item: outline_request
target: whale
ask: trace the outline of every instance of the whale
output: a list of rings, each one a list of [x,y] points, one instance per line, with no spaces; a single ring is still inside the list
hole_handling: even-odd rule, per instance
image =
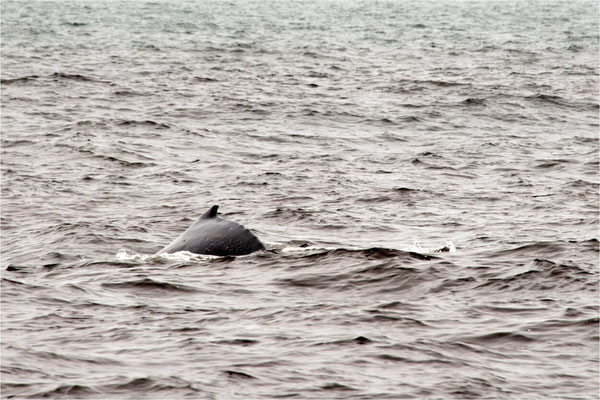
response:
[[[186,251],[197,254],[204,255],[227,256],[238,256],[245,255],[262,250],[267,250],[264,245],[250,230],[235,222],[223,219],[217,216],[219,205],[215,205],[202,215],[185,231],[168,245],[156,254],[170,254],[182,251]]]

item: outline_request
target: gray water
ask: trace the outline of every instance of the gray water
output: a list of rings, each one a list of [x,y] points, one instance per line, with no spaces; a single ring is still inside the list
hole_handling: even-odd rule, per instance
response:
[[[314,399],[481,398],[496,399],[599,398],[598,282],[599,122],[599,12],[597,2],[286,2],[17,2],[1,1],[2,338],[2,398],[89,398]],[[244,224],[266,243],[269,251],[236,258],[189,255],[154,256],[215,203],[223,217]]]

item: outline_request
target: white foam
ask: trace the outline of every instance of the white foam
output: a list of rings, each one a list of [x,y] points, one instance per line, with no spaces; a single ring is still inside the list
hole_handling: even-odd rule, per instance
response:
[[[301,247],[297,246],[286,246],[288,247],[284,247],[279,250],[283,253],[299,253],[318,250],[323,250],[327,251],[331,250],[335,250],[338,249],[334,247],[326,248],[328,247],[308,246]]]
[[[119,249],[116,254],[116,258],[121,261],[135,261],[142,262],[165,261],[176,261],[181,262],[198,261],[209,260],[219,258],[219,256],[195,254],[187,251],[182,251],[171,254],[164,253],[158,254],[148,254],[128,253],[126,249]]]
[[[422,247],[418,240],[414,240],[413,244],[409,251],[420,253],[432,253],[447,252],[452,253],[456,252],[456,247],[452,241],[446,241],[445,246],[441,247],[436,247],[432,248],[428,247]]]

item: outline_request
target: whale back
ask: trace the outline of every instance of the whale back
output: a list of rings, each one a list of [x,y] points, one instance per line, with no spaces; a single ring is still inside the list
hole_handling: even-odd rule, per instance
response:
[[[184,232],[166,247],[162,249],[159,253],[174,253],[180,251],[188,251],[197,254],[201,254],[223,256],[233,256],[244,255],[261,250],[265,250],[264,244],[249,230],[243,226],[235,222],[222,219],[217,216],[218,205],[214,205],[205,213],[201,216]]]

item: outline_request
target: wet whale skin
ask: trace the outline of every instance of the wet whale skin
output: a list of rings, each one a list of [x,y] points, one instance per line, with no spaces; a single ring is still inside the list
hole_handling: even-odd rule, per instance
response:
[[[264,244],[249,230],[243,226],[235,222],[222,219],[217,216],[218,205],[215,205],[197,220],[183,233],[167,246],[158,252],[171,254],[180,251],[188,251],[192,253],[198,254],[222,256],[236,256],[249,254],[256,251],[265,250]]]

